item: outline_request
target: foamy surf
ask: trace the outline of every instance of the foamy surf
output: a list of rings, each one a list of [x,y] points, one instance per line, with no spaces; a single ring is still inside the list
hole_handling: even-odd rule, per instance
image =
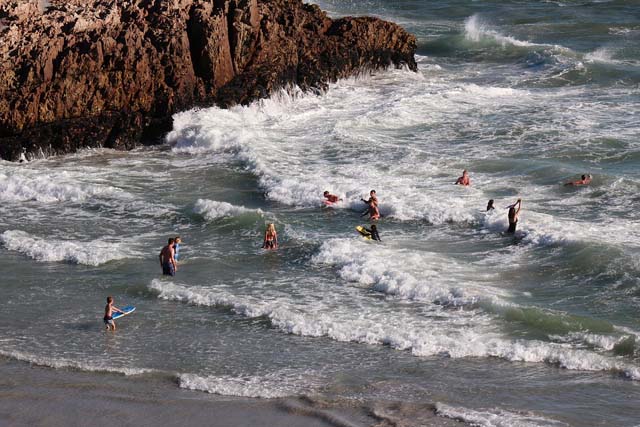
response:
[[[237,217],[243,215],[250,215],[263,216],[263,211],[260,209],[249,209],[242,206],[236,206],[226,202],[222,202],[204,199],[198,199],[194,206],[194,212],[209,221],[214,221],[223,218]]]
[[[453,406],[441,403],[436,403],[436,414],[442,417],[453,419],[473,426],[486,427],[552,427],[569,426],[566,423],[550,419],[531,413],[520,413],[497,408],[478,410],[474,410],[466,408]]]
[[[81,202],[96,197],[126,197],[127,194],[112,186],[82,185],[72,182],[73,178],[68,173],[64,172],[58,175],[42,175],[32,172],[25,174],[15,171],[6,173],[0,173],[0,200],[12,202],[19,201],[35,201],[45,203],[74,202]]]
[[[34,365],[58,369],[75,369],[87,372],[103,372],[121,374],[129,376],[141,375],[155,372],[155,370],[142,368],[124,367],[118,367],[110,365],[106,363],[94,363],[59,357],[50,357],[27,353],[22,351],[0,349],[0,356],[12,359],[17,361],[26,362]]]
[[[368,312],[363,314],[333,311],[331,316],[322,313],[329,311],[321,306],[311,307],[307,304],[298,306],[292,302],[275,299],[232,295],[227,292],[210,288],[189,287],[154,279],[148,287],[158,293],[159,298],[197,305],[229,307],[236,313],[248,317],[267,317],[272,324],[283,332],[298,335],[316,337],[324,336],[340,341],[389,346],[394,349],[407,351],[416,356],[444,356],[455,358],[473,357],[478,358],[495,357],[510,361],[519,362],[545,363],[571,370],[596,371],[608,371],[633,380],[640,380],[640,368],[618,359],[585,350],[574,349],[567,345],[531,340],[512,340],[502,337],[490,325],[490,319],[475,313],[473,319],[462,317],[449,319],[447,324],[409,317],[395,311],[393,318],[381,313]]]
[[[111,261],[133,257],[138,255],[121,244],[98,240],[85,242],[68,240],[50,239],[34,236],[20,230],[9,230],[0,234],[0,241],[6,249],[21,253],[36,261],[45,262],[65,262],[84,265],[99,266]]]
[[[322,386],[322,381],[313,372],[299,372],[291,369],[257,375],[246,375],[232,376],[228,375],[216,376],[201,376],[193,374],[178,374],[178,383],[181,388],[228,396],[248,397],[272,399],[306,394]]]

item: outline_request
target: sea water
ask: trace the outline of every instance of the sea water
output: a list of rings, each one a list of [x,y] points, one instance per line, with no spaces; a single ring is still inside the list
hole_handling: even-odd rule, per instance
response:
[[[197,109],[176,114],[165,146],[128,152],[102,150],[20,163],[0,163],[0,221],[1,265],[0,356],[59,369],[104,372],[172,377],[181,388],[233,396],[272,397],[305,395],[357,401],[436,405],[438,415],[481,425],[597,425],[628,426],[640,423],[640,243],[640,5],[635,1],[332,1],[316,2],[332,16],[373,15],[398,23],[417,36],[419,71],[397,70],[370,72],[332,84],[324,94],[301,93],[294,86],[246,107]],[[376,189],[383,218],[378,223],[382,243],[363,240],[353,228],[370,223],[361,216],[369,190]],[[176,277],[162,277],[157,254],[170,236],[182,236],[180,264]],[[114,296],[116,305],[136,305],[137,312],[119,321],[116,334],[103,332],[102,311],[108,294]],[[279,232],[280,250],[271,252],[260,249],[265,224],[273,222]],[[523,199],[517,234],[507,236],[507,205]],[[562,186],[586,173],[594,175],[589,187]],[[324,189],[343,199],[330,209],[321,205]],[[471,172],[471,187],[453,185],[464,168]],[[485,213],[487,200],[495,199],[496,211]]]

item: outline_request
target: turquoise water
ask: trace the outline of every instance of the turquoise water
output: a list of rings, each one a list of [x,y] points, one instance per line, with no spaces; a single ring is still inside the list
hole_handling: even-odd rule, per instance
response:
[[[400,23],[417,36],[419,73],[393,69],[338,82],[321,96],[290,91],[244,108],[193,110],[176,115],[165,147],[128,152],[90,151],[64,157],[0,164],[0,229],[3,308],[0,312],[0,355],[65,370],[106,371],[176,378],[179,387],[218,394],[265,397],[300,395],[371,402],[403,401],[413,405],[436,404],[440,415],[482,425],[632,425],[638,423],[640,300],[639,194],[640,18],[636,2],[333,1],[317,3],[333,16],[371,14]],[[361,240],[353,227],[366,224],[360,199],[376,188],[384,217],[379,223],[382,244]],[[168,237],[182,235],[182,262],[176,278],[162,277],[156,256]],[[103,333],[101,319],[105,296],[114,295],[116,305],[137,305],[137,312],[119,322],[116,334]],[[505,235],[507,206],[521,196],[524,206],[516,236]],[[262,232],[268,222],[275,222],[282,244],[277,253],[260,250]],[[334,208],[320,207],[323,189],[337,193],[345,200]],[[585,172],[595,177],[589,187],[562,186]],[[453,184],[464,168],[470,170],[472,186],[464,189]],[[483,209],[489,199],[496,199],[497,212],[487,215]]]

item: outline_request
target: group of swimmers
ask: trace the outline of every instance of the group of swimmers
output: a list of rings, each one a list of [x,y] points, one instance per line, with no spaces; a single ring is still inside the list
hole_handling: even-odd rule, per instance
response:
[[[176,236],[168,239],[168,244],[161,251],[159,255],[159,260],[164,275],[174,276],[178,268],[179,251],[181,242],[180,236]],[[368,199],[362,199],[360,200],[367,205],[361,216],[369,215],[370,221],[376,221],[382,217],[379,210],[379,202],[375,190],[370,190]],[[516,202],[506,207],[509,210],[507,215],[509,224],[507,232],[511,234],[515,233],[520,214],[522,207],[522,199],[518,198]],[[274,223],[269,223],[265,231],[262,247],[263,249],[272,250],[278,249],[278,238],[276,229]],[[376,224],[372,224],[369,228],[361,227],[361,233],[367,237],[377,241],[381,241]],[[580,180],[567,182],[565,186],[574,186],[589,185],[592,179],[591,175],[582,175]],[[342,200],[336,195],[332,194],[328,191],[324,191],[323,196],[325,205],[332,205]],[[462,176],[457,179],[455,185],[471,186],[471,180],[467,170],[463,170]],[[486,212],[490,212],[495,210],[493,198],[487,204]],[[109,326],[107,319],[110,315],[105,314],[105,323]]]
[[[508,210],[508,221],[509,225],[506,233],[515,234],[519,216],[522,206],[522,199],[518,198],[516,202],[506,207]],[[583,174],[580,180],[567,182],[563,185],[568,186],[576,186],[589,185],[593,177],[589,174]],[[472,184],[467,170],[463,170],[463,174],[457,180],[455,184],[458,185],[469,186]],[[486,210],[488,212],[495,210],[494,203],[494,199],[489,199]]]

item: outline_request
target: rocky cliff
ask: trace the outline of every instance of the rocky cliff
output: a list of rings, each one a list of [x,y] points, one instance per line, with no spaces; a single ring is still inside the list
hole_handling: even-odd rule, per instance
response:
[[[138,143],[156,143],[170,127],[172,113],[200,105],[228,106],[261,98],[288,84],[295,84],[306,90],[324,87],[327,83],[365,69],[405,65],[415,70],[415,38],[395,24],[372,18],[345,18],[332,20],[316,6],[296,0],[3,0],[0,6],[0,158],[15,160],[23,153],[68,153],[83,147],[130,148]]]

